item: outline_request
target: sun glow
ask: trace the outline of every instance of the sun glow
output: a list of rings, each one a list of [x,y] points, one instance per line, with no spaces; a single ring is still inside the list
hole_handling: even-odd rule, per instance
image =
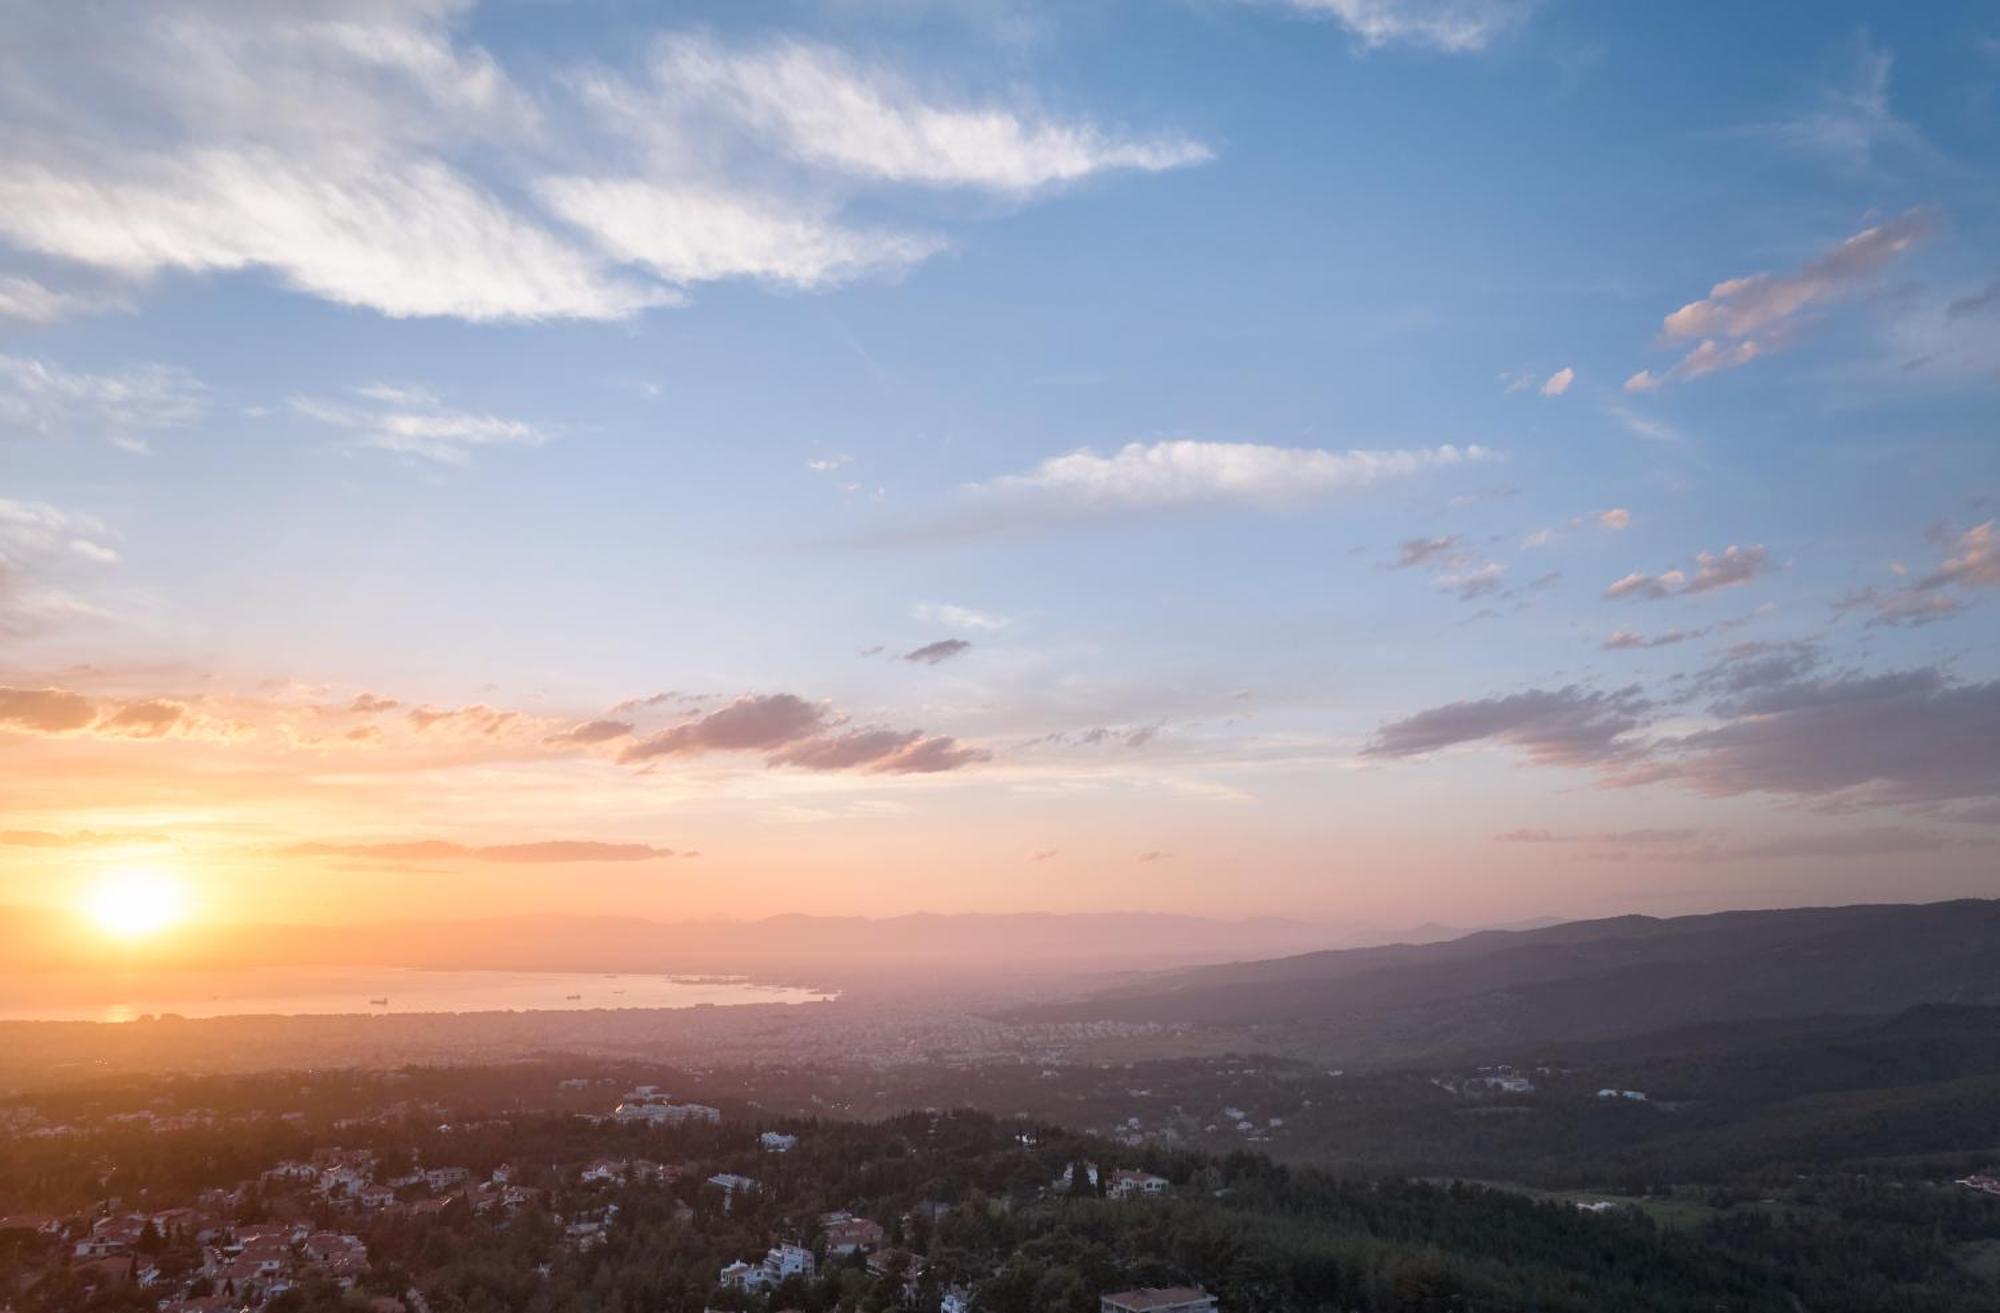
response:
[[[84,891],[83,910],[97,929],[114,937],[130,940],[150,938],[182,920],[186,910],[185,892],[175,875],[155,868],[130,868],[107,874]]]

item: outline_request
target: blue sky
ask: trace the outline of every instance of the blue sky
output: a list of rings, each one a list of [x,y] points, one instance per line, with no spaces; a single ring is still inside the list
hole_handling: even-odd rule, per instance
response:
[[[688,5],[340,0],[270,12],[204,0],[174,10],[8,5],[0,158],[0,747],[11,765],[0,892],[39,901],[113,863],[168,862],[207,899],[243,914],[340,916],[464,902],[718,914],[1148,906],[1385,922],[1990,893],[2000,797],[1995,418],[2000,382],[2000,24],[1979,4],[1602,6],[1498,0]],[[480,846],[559,841],[561,881],[481,862]],[[415,883],[392,847],[441,842]]]

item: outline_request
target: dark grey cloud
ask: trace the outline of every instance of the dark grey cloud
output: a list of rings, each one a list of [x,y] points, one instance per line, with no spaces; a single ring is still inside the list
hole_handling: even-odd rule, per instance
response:
[[[750,751],[775,749],[813,735],[824,727],[829,716],[825,708],[791,694],[746,695],[719,709],[636,742],[623,751],[620,759],[632,763],[667,756],[696,755],[711,751]]]
[[[948,638],[927,644],[905,653],[901,660],[934,665],[959,656],[971,649],[973,645],[970,641],[959,638]]]
[[[1796,640],[1770,641],[1758,640],[1734,644],[1709,666],[1695,673],[1688,681],[1688,696],[1728,699],[1758,690],[1795,683],[1819,666],[1822,654],[1815,643]]]
[[[825,707],[788,694],[742,696],[726,706],[631,744],[619,756],[626,763],[673,756],[691,756],[713,751],[754,751],[766,753],[766,764],[818,770],[856,770],[892,774],[937,773],[991,759],[989,751],[964,745],[953,737],[875,727],[836,732],[837,721]]]
[[[544,741],[551,744],[585,746],[603,743],[630,735],[635,727],[631,722],[613,719],[598,719],[578,724],[568,730],[548,736]]]
[[[1536,763],[1578,765],[1601,763],[1630,755],[1638,749],[1625,737],[1640,726],[1652,705],[1635,686],[1607,692],[1573,685],[1554,690],[1533,689],[1520,693],[1435,707],[1381,727],[1362,750],[1364,756],[1399,758],[1420,755],[1456,745],[1489,740],[1520,748]]]
[[[1870,586],[1848,591],[1833,602],[1834,614],[1842,616],[1858,612],[1867,614],[1866,627],[1919,627],[1954,617],[1963,609],[1958,599],[1943,592],[1922,591],[1912,587],[1884,590]]]
[[[1630,830],[1587,832],[1560,832],[1543,829],[1519,829],[1494,835],[1494,841],[1516,843],[1581,844],[1623,847],[1658,845],[1677,845],[1693,842],[1702,832],[1691,828],[1643,828]]]
[[[1946,311],[1948,317],[1956,318],[2000,307],[2000,279],[1995,279],[1976,292],[1954,299],[1947,304]]]
[[[1396,560],[1389,565],[1389,569],[1427,568],[1457,564],[1466,559],[1463,541],[1457,534],[1442,537],[1405,539],[1400,543]]]
[[[878,762],[910,747],[924,738],[920,731],[900,731],[878,728],[802,740],[785,747],[767,758],[771,765],[793,765],[819,770],[847,770]]]
[[[1945,553],[1945,559],[1933,570],[1909,584],[1885,590],[1871,586],[1852,590],[1836,599],[1832,606],[1837,616],[1858,612],[1868,614],[1867,627],[1917,627],[1954,617],[1964,609],[1964,593],[2000,587],[2000,538],[1996,538],[1996,521],[1990,520],[1959,533],[1945,526],[1933,527],[1930,537]]]
[[[1769,681],[1742,689],[1715,708],[1726,723],[1660,745],[1674,775],[1703,793],[1720,796],[1760,792],[1824,799],[1859,805],[2000,797],[2000,681],[1966,684],[1928,667],[1880,674]]]

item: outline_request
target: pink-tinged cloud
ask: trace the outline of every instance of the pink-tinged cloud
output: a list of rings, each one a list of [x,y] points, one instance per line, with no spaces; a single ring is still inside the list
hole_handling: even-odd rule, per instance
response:
[[[1606,588],[1603,596],[1610,600],[1633,598],[1655,600],[1702,593],[1747,584],[1769,570],[1768,554],[1762,545],[1743,547],[1732,545],[1720,553],[1701,552],[1697,554],[1692,575],[1679,569],[1672,569],[1656,575],[1634,572],[1615,581]]]
[[[92,700],[74,692],[53,688],[35,689],[0,687],[0,730],[46,735],[67,733],[85,729],[97,718],[97,708]]]
[[[1739,367],[1785,345],[1804,328],[1811,313],[1846,296],[1929,233],[1932,225],[1929,215],[1913,210],[1885,223],[1860,231],[1787,275],[1764,272],[1716,283],[1705,298],[1686,304],[1664,318],[1660,340],[1667,343],[1694,342],[1679,361],[1662,373],[1642,369],[1626,380],[1627,391],[1649,391],[1671,381],[1691,379]]]

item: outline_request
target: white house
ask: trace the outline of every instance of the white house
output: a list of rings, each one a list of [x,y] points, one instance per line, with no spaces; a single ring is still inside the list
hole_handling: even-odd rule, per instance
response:
[[[1119,1169],[1113,1172],[1106,1190],[1108,1196],[1121,1199],[1165,1194],[1170,1183],[1164,1178],[1145,1172]]]

